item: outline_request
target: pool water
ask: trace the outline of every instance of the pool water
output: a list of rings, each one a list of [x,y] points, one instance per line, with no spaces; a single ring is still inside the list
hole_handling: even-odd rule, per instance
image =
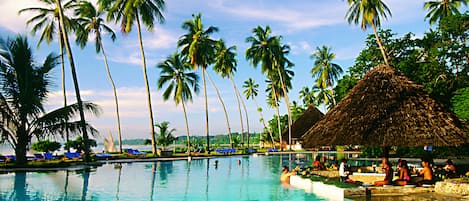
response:
[[[300,154],[287,155],[236,157],[225,157],[187,161],[172,161],[140,162],[116,164],[106,164],[100,167],[91,169],[87,171],[62,171],[42,173],[12,173],[0,175],[0,200],[34,201],[51,200],[118,200],[122,201],[131,200],[197,201],[202,200],[248,201],[281,200],[289,201],[324,200],[312,194],[306,193],[302,190],[285,187],[278,181],[282,165],[293,167],[305,161]],[[213,165],[218,159],[218,166]]]

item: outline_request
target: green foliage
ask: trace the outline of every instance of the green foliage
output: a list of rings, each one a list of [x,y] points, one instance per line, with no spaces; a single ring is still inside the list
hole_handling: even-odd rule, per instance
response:
[[[456,91],[454,96],[452,97],[451,101],[453,109],[453,110],[459,118],[467,120],[469,120],[469,87],[465,87],[467,88],[463,88]]]
[[[169,122],[164,121],[164,122],[159,123],[155,124],[155,128],[156,126],[159,130],[159,132],[157,135],[157,144],[162,146],[164,150],[165,149],[167,148],[165,147],[173,143],[176,139],[172,134],[174,131],[175,133],[175,129],[169,129]]]
[[[32,144],[31,149],[32,149],[39,152],[53,152],[61,148],[61,144],[58,142],[46,140],[42,141],[39,141]]]
[[[361,150],[362,150],[362,154],[360,154],[360,157],[369,158],[377,158],[382,156],[382,147],[362,147]]]
[[[85,146],[84,139],[80,136],[73,140],[68,142],[64,144],[65,149],[73,148],[74,149],[78,152],[83,152],[85,148]],[[91,147],[96,147],[97,145],[96,141],[93,139],[88,139],[88,140],[87,144],[89,145],[89,149],[91,149]]]
[[[143,142],[144,145],[151,145],[151,139],[145,139]]]

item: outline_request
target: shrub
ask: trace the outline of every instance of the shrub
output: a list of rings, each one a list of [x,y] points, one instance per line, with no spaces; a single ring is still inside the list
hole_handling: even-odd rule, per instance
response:
[[[32,144],[31,148],[36,151],[41,152],[53,152],[61,148],[61,144],[58,142],[46,140],[42,141],[39,141]]]

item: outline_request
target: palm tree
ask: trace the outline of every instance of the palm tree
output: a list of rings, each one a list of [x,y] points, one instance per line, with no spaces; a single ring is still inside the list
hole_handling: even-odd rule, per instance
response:
[[[74,104],[63,107],[50,112],[45,112],[43,104],[46,101],[47,95],[52,84],[51,75],[51,70],[58,64],[57,59],[59,58],[50,53],[43,63],[39,64],[33,60],[32,52],[25,37],[18,36],[15,40],[0,40],[0,119],[0,134],[3,139],[7,139],[14,149],[17,159],[16,164],[24,164],[27,162],[26,155],[27,148],[33,137],[40,139],[45,136],[60,134],[66,130],[70,132],[80,132],[81,121],[73,122],[66,121],[75,116],[79,108],[79,104]],[[91,112],[96,115],[99,113],[99,108],[95,105],[91,103],[84,103],[86,110]],[[95,129],[86,123],[87,132],[98,133]]]
[[[67,106],[67,97],[65,83],[65,75],[64,48],[64,42],[61,29],[62,24],[59,18],[59,10],[55,1],[56,0],[41,0],[39,1],[45,5],[45,7],[32,7],[19,10],[19,14],[21,14],[24,12],[38,12],[38,14],[27,21],[26,24],[29,25],[35,23],[30,31],[34,36],[39,30],[43,29],[36,48],[39,48],[41,43],[45,40],[48,45],[53,41],[56,36],[59,44],[61,64],[61,80],[64,106]],[[67,32],[70,32],[75,29],[77,25],[75,21],[64,15],[64,22]],[[64,3],[62,7],[65,10],[70,10],[76,6],[75,1],[71,0]],[[65,134],[66,143],[69,141],[69,135],[67,131]]]
[[[386,20],[387,15],[392,16],[391,12],[385,3],[381,0],[348,0],[349,6],[350,6],[346,14],[346,18],[349,23],[353,23],[357,25],[360,24],[361,28],[365,31],[370,25],[374,32],[375,37],[384,59],[386,65],[390,65],[387,59],[386,50],[382,44],[377,32],[377,27],[381,27],[381,23],[380,17],[384,17]]]
[[[227,48],[223,40],[219,40],[216,47],[217,49],[215,63],[213,67],[214,71],[221,75],[224,78],[228,77],[232,84],[235,95],[237,100],[240,119],[240,123],[242,131],[242,143],[244,143],[244,131],[243,118],[241,108],[241,102],[245,112],[246,117],[247,131],[248,135],[247,138],[248,148],[249,146],[249,123],[247,110],[243,100],[242,99],[238,89],[235,82],[234,83],[233,75],[236,70],[237,61],[236,60],[236,53],[233,51],[236,51],[236,46],[232,46]]]
[[[281,151],[283,151],[283,142],[281,132],[282,132],[281,125],[281,118],[279,110],[279,104],[281,95],[280,88],[278,80],[276,82],[272,79],[268,79],[266,80],[267,84],[267,90],[266,88],[267,97],[267,104],[273,108],[275,108],[277,117],[278,134],[280,145]]]
[[[141,30],[141,22],[150,30],[152,30],[156,19],[160,23],[164,22],[164,17],[162,11],[164,10],[165,4],[163,0],[148,0],[144,1],[140,0],[121,0],[117,1],[111,0],[98,0],[98,3],[100,10],[108,10],[107,20],[114,20],[116,23],[120,21],[121,26],[123,33],[130,33],[135,22],[137,28],[142,64],[143,75],[147,94],[147,102],[149,115],[150,129],[150,133],[152,141],[152,148],[153,154],[156,154],[156,143],[154,133],[154,125],[152,108],[151,103],[151,97],[147,73],[146,61]]]
[[[267,130],[272,140],[272,145],[275,145],[274,139],[271,131],[267,125],[263,116],[262,110],[259,106],[256,100],[256,98],[258,94],[258,89],[259,85],[251,78],[247,79],[249,80],[244,81],[244,83],[243,88],[246,89],[242,92],[245,94],[246,99],[252,99],[254,102],[256,106],[256,108],[260,115],[264,128],[267,128]]]
[[[186,56],[190,59],[190,64],[193,65],[195,71],[199,65],[201,67],[204,90],[205,116],[206,124],[206,133],[207,149],[209,154],[210,152],[209,130],[208,111],[208,106],[205,75],[207,66],[213,63],[214,57],[215,44],[216,42],[212,39],[210,37],[211,34],[218,31],[218,27],[211,26],[206,29],[205,30],[201,19],[201,15],[200,13],[196,15],[194,14],[192,15],[193,19],[185,21],[181,27],[185,30],[189,32],[179,38],[178,42],[178,46],[183,48],[182,49],[181,53]]]
[[[86,127],[86,123],[84,111],[83,107],[83,103],[81,98],[76,70],[72,52],[71,49],[68,37],[68,33],[65,27],[66,26],[60,26],[61,31],[64,42],[65,47],[68,57],[73,80],[76,97],[79,110],[80,120],[80,124],[81,124],[84,142],[85,149],[84,154],[84,160],[85,162],[89,162],[91,160],[89,150],[88,139],[89,139]],[[60,0],[55,0],[59,15],[59,21],[61,24],[65,24],[65,19]]]
[[[327,110],[327,108],[329,108],[333,102],[333,90],[331,89],[326,88],[316,83],[315,87],[314,85],[311,92],[315,94],[315,103],[316,101],[318,105],[324,104],[324,112],[328,111]]]
[[[456,14],[460,14],[459,9],[460,5],[467,5],[469,1],[467,0],[434,0],[432,1],[428,1],[424,3],[424,8],[429,11],[425,17],[426,20],[428,18],[431,25],[436,23],[440,21],[443,18],[447,16],[455,15]]]
[[[155,124],[155,125],[159,130],[158,138],[157,139],[158,145],[160,145],[164,148],[162,149],[165,150],[167,146],[171,144],[172,142],[176,140],[176,139],[173,135],[173,133],[177,130],[175,129],[169,129],[169,122],[165,121],[160,123]]]
[[[82,48],[87,44],[89,35],[94,33],[95,48],[97,53],[101,52],[103,56],[104,60],[105,67],[109,81],[111,85],[113,90],[115,106],[117,121],[118,137],[119,145],[119,152],[122,153],[122,143],[121,128],[119,110],[119,106],[116,87],[111,74],[106,55],[104,49],[102,41],[102,34],[109,34],[109,35],[113,42],[116,38],[114,31],[108,26],[104,23],[104,19],[100,17],[103,15],[103,11],[98,11],[90,2],[84,1],[80,1],[78,7],[75,11],[75,15],[79,16],[76,20],[82,27],[82,29],[78,29],[77,34],[77,38],[76,40]]]
[[[314,61],[314,66],[311,70],[311,74],[316,81],[317,85],[323,88],[332,88],[335,82],[343,72],[342,68],[337,64],[332,62],[336,55],[331,52],[331,48],[323,45],[322,47],[317,47],[315,52],[310,56]],[[332,94],[333,105],[336,105],[336,100],[335,102],[334,94]]]
[[[190,155],[190,137],[189,126],[187,117],[187,113],[185,103],[188,101],[192,101],[192,92],[199,93],[199,87],[198,83],[199,79],[198,75],[194,72],[190,71],[191,69],[190,64],[185,61],[180,54],[174,53],[172,56],[168,57],[165,61],[158,64],[157,67],[162,70],[160,72],[160,77],[157,85],[158,89],[162,89],[164,85],[168,85],[163,94],[163,98],[166,102],[172,95],[172,97],[177,106],[180,102],[183,109],[185,122],[186,126],[187,142],[187,146],[189,157]]]
[[[289,50],[289,46],[280,44],[281,37],[270,36],[271,30],[269,26],[264,29],[259,26],[253,29],[253,36],[248,37],[245,42],[251,43],[251,47],[246,50],[246,59],[255,67],[260,63],[262,63],[261,71],[267,75],[271,81],[273,74],[278,74],[276,75],[280,82],[281,89],[284,93],[278,93],[278,94],[285,98],[285,102],[287,107],[288,115],[289,144],[291,144],[291,122],[292,124],[288,95],[288,85],[291,80],[283,76],[285,69],[292,66],[292,63],[285,57]],[[291,82],[290,87],[291,89]]]
[[[302,88],[299,93],[300,94],[299,97],[302,101],[304,105],[304,106],[308,107],[310,105],[315,105],[314,95],[310,89],[306,86]]]

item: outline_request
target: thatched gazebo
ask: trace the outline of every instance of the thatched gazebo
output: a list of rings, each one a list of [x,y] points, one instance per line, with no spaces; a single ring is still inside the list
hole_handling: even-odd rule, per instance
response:
[[[467,143],[469,139],[467,128],[454,114],[446,110],[443,105],[430,98],[421,86],[414,83],[390,67],[378,66],[367,73],[363,79],[358,82],[348,95],[326,114],[326,116],[313,127],[309,129],[302,138],[304,147],[310,147],[320,145],[353,145],[384,146],[422,146],[426,145],[441,146],[454,146]]]
[[[324,117],[324,114],[317,109],[314,105],[310,105],[303,113],[303,114],[296,119],[291,126],[292,142],[295,143],[302,136],[312,127],[319,121]],[[289,138],[288,128],[282,133],[282,139],[286,139],[287,143]]]

